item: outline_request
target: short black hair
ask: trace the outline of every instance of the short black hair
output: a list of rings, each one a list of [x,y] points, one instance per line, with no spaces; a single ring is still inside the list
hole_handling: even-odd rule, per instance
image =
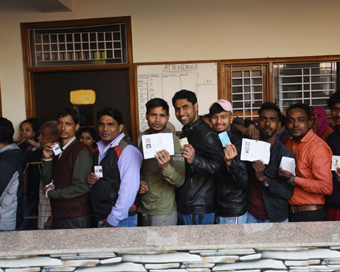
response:
[[[246,128],[250,128],[248,127],[252,124],[256,126],[256,124],[253,120],[247,119],[245,119],[243,123],[244,123],[244,127]]]
[[[286,116],[285,117],[282,113],[279,118],[279,122],[281,123],[281,126],[285,126],[286,124],[287,119]]]
[[[184,89],[181,90],[175,93],[174,97],[172,99],[172,103],[175,108],[175,102],[179,99],[186,99],[194,105],[197,103],[197,98],[195,93],[191,91]]]
[[[267,102],[263,103],[258,111],[258,115],[260,116],[262,111],[265,110],[272,110],[276,111],[278,116],[278,120],[279,120],[281,113],[281,112],[278,106],[271,102]]]
[[[218,114],[224,111],[224,110],[220,104],[216,103],[214,103],[209,110],[209,115],[211,116],[215,114]]]
[[[287,119],[288,117],[289,112],[293,109],[300,108],[304,110],[307,116],[307,121],[311,120],[310,119],[310,109],[309,105],[301,103],[297,103],[290,105],[286,112]]]
[[[6,144],[10,144],[13,143],[14,128],[12,122],[5,118],[1,117],[0,118],[0,143]]]
[[[334,104],[339,103],[340,103],[340,90],[338,91],[337,91],[331,95],[327,101],[327,104],[330,110],[334,105]]]
[[[71,115],[71,116],[73,120],[76,125],[80,123],[79,122],[80,119],[78,114],[77,111],[71,108],[65,108],[63,109],[59,112],[57,116],[57,121],[59,117],[66,117],[67,115]]]
[[[37,118],[30,118],[26,120],[25,120],[20,123],[19,128],[21,128],[24,123],[29,123],[31,125],[33,132],[36,132],[38,129],[38,122]]]
[[[169,106],[167,102],[163,99],[159,98],[154,98],[150,100],[146,103],[147,114],[149,114],[150,110],[157,107],[161,107],[164,109],[162,110],[166,110],[167,115],[169,115]]]
[[[110,107],[103,108],[103,109],[97,113],[97,118],[99,122],[100,117],[106,115],[110,116],[117,121],[118,125],[124,124],[123,123],[123,118],[121,112],[117,109]]]

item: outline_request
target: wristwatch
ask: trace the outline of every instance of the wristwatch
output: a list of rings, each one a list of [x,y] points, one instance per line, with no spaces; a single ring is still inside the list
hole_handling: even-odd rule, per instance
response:
[[[263,186],[267,188],[270,186],[270,183],[268,179],[266,177],[266,179],[262,181]]]
[[[295,181],[294,183],[295,177],[293,174],[288,180],[287,182],[294,186],[295,186]]]

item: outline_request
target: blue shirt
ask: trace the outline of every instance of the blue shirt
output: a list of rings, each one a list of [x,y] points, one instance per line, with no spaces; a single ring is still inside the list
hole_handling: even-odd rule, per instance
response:
[[[118,167],[120,175],[121,182],[118,194],[118,198],[115,204],[107,218],[108,223],[113,226],[118,226],[119,222],[127,218],[129,209],[133,204],[139,189],[140,183],[140,170],[142,163],[143,158],[141,153],[136,147],[132,145],[127,145],[124,149],[118,161]],[[106,146],[102,140],[97,143],[98,147],[99,155],[99,162],[105,157],[108,149],[118,146],[120,142],[126,134],[122,133]]]

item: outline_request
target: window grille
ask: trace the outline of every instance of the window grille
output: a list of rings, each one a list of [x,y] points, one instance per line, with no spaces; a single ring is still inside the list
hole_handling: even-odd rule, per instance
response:
[[[252,120],[258,116],[257,112],[264,100],[264,94],[266,90],[267,86],[266,77],[266,66],[262,65],[260,66],[238,67],[229,66],[230,71],[230,75],[229,79],[231,82],[230,86],[231,90],[231,100],[233,108],[234,114],[242,118],[250,119]],[[228,76],[227,79],[228,82]]]
[[[329,98],[330,94],[334,92],[336,87],[336,61],[330,62],[322,62],[300,63],[284,63],[274,64],[273,68],[274,78],[274,92],[279,106],[282,111],[286,111],[291,104],[299,102],[307,104],[311,106],[319,105],[325,107],[327,110],[327,99]]]
[[[31,64],[33,67],[40,66],[77,65],[84,64],[96,64],[115,63],[120,64],[127,63],[127,52],[126,27],[124,23],[117,23],[117,24],[97,26],[76,27],[68,28],[38,29],[30,29]]]

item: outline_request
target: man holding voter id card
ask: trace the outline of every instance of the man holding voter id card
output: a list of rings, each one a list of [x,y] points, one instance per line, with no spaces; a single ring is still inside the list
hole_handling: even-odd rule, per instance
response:
[[[294,222],[315,221],[326,221],[326,212],[324,207],[325,201],[325,196],[331,194],[333,189],[331,166],[332,152],[326,142],[313,132],[311,128],[310,109],[308,105],[300,103],[290,105],[286,113],[287,119],[287,128],[292,137],[286,145],[296,156],[296,176],[284,170],[280,171],[280,177],[287,178],[295,185],[293,197],[289,200],[290,208],[290,221]]]
[[[144,154],[144,158],[142,166],[139,193],[139,205],[138,210],[142,215],[142,226],[163,226],[176,225],[178,219],[177,210],[177,206],[175,198],[175,188],[179,187],[183,184],[185,175],[185,163],[180,151],[181,146],[178,137],[173,135],[170,129],[166,127],[169,119],[169,107],[166,101],[160,98],[153,98],[146,103],[146,119],[150,128],[139,135],[138,139],[140,151]],[[149,151],[150,148],[154,151]]]
[[[47,185],[44,189],[46,197],[50,198],[54,228],[57,229],[86,228],[90,227],[90,207],[88,195],[87,175],[91,172],[92,162],[92,154],[89,148],[83,143],[77,140],[75,136],[76,132],[79,128],[79,114],[73,109],[67,108],[60,111],[57,116],[57,126],[60,143],[46,143],[43,149],[43,165],[42,176],[44,184]]]
[[[177,189],[176,194],[177,203],[178,207],[179,223],[183,225],[209,224],[213,224],[215,220],[215,182],[217,177],[221,177],[221,172],[225,165],[224,158],[223,148],[216,132],[205,123],[198,115],[198,107],[197,98],[195,93],[187,90],[181,90],[174,94],[172,101],[175,110],[175,114],[177,118],[183,125],[182,133],[180,137],[180,141],[184,141],[184,146],[180,149],[185,160],[185,181],[183,185]]]
[[[267,102],[262,104],[258,112],[259,116],[258,124],[260,132],[260,141],[243,139],[241,159],[246,158],[254,162],[252,164],[253,171],[251,177],[251,195],[247,223],[285,222],[288,222],[288,201],[293,195],[294,186],[288,182],[288,178],[283,178],[278,176],[279,168],[287,161],[287,166],[291,166],[291,161],[295,158],[294,153],[287,149],[276,137],[279,120],[281,112],[279,108],[273,103]],[[248,153],[246,147],[249,148]]]
[[[97,114],[98,124],[98,132],[101,139],[97,144],[98,150],[94,153],[93,158],[94,171],[88,175],[87,181],[91,187],[90,190],[92,206],[97,218],[98,227],[133,227],[137,226],[137,207],[136,198],[140,183],[140,171],[142,160],[142,156],[140,152],[136,147],[126,136],[123,131],[123,118],[121,112],[114,108],[109,107],[103,109]]]
[[[210,119],[214,130],[218,132],[219,137],[221,141],[221,145],[224,149],[224,156],[225,164],[222,177],[216,181],[216,201],[217,205],[216,210],[216,222],[219,224],[242,224],[247,222],[247,213],[249,205],[249,180],[247,167],[249,167],[247,162],[240,160],[242,137],[238,134],[232,131],[231,127],[234,117],[231,102],[221,99],[211,105],[209,109]]]

